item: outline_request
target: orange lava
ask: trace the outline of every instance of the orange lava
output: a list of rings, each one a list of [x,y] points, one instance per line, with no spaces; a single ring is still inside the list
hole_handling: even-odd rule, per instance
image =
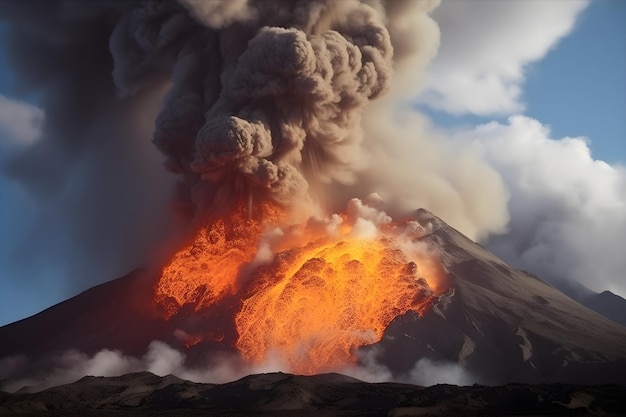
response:
[[[372,238],[357,238],[345,216],[332,237],[312,232],[304,226],[297,228],[298,232],[285,235],[273,246],[274,256],[254,268],[250,264],[257,255],[260,239],[268,225],[257,219],[247,219],[247,210],[239,207],[228,219],[221,219],[201,229],[191,244],[177,253],[165,268],[156,288],[155,300],[172,317],[184,304],[191,304],[196,311],[218,303],[229,295],[235,295],[242,302],[237,314],[223,319],[234,321],[238,337],[236,344],[244,359],[252,363],[262,363],[275,360],[289,371],[303,374],[336,371],[357,360],[355,352],[360,347],[378,342],[393,319],[410,311],[422,314],[443,290],[443,270],[435,256],[413,248],[414,238],[398,232],[402,225],[387,224]],[[279,223],[280,213],[270,210],[273,228]]]
[[[163,270],[155,291],[155,301],[164,310],[167,317],[172,317],[184,304],[191,304],[198,311],[218,302],[229,294],[235,294],[237,290],[237,281],[241,268],[253,260],[256,255],[259,238],[263,230],[263,225],[259,218],[278,218],[280,210],[275,206],[268,205],[257,207],[255,218],[249,218],[248,209],[242,203],[226,218],[218,219],[211,224],[201,228],[191,243],[176,253]]]
[[[392,247],[386,239],[344,241],[327,244],[313,244],[301,249],[281,254],[268,270],[264,271],[253,295],[244,301],[243,306],[235,319],[239,337],[236,345],[246,359],[259,363],[268,360],[268,354],[276,353],[292,372],[311,374],[336,370],[356,360],[354,353],[358,347],[379,342],[385,329],[393,319],[411,310],[420,312],[429,305],[432,296],[425,281],[418,279],[416,264],[407,260],[401,251]]]

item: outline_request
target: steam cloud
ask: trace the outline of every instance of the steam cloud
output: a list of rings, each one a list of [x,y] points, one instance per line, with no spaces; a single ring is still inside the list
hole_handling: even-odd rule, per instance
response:
[[[117,350],[104,349],[90,356],[76,350],[69,350],[50,361],[50,371],[30,374],[30,377],[19,374],[29,360],[24,355],[0,359],[0,380],[3,380],[0,389],[9,392],[14,392],[21,389],[27,392],[37,392],[53,386],[74,382],[86,375],[99,376],[118,376],[133,372],[147,371],[162,376],[174,374],[182,378],[197,382],[223,383],[232,381],[252,373],[263,372],[270,368],[253,368],[243,363],[236,357],[220,357],[205,369],[192,369],[184,366],[185,356],[183,352],[179,351],[160,341],[155,341],[150,344],[146,353],[141,357],[128,356]],[[16,379],[11,377],[15,375],[22,375]]]
[[[230,382],[251,374],[282,371],[286,366],[277,357],[271,358],[261,365],[251,365],[242,361],[240,357],[225,354],[215,357],[208,366],[200,368],[191,368],[185,365],[185,354],[162,342],[155,341],[150,344],[146,353],[140,358],[124,355],[121,351],[104,349],[90,356],[76,350],[68,350],[51,362],[50,371],[12,378],[13,375],[20,375],[20,370],[26,366],[28,359],[24,355],[0,359],[0,390],[7,392],[38,392],[50,387],[74,382],[86,375],[112,377],[134,372],[148,371],[160,376],[173,375],[195,382],[212,383],[223,383]],[[342,373],[369,382],[382,382],[395,381],[428,386],[440,383],[463,385],[470,385],[478,380],[457,364],[442,362],[436,362],[426,359],[419,360],[412,370],[395,378],[385,366],[376,362],[374,358],[362,356],[360,365],[355,365],[342,369]]]

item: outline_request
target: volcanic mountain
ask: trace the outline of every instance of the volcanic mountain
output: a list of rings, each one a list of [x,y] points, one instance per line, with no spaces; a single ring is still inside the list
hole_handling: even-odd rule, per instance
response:
[[[460,365],[482,383],[499,384],[515,382],[532,383],[626,383],[626,329],[583,306],[532,274],[512,268],[483,247],[469,239],[428,211],[420,209],[414,213],[414,219],[429,232],[420,238],[424,243],[438,248],[451,285],[422,316],[411,311],[396,318],[387,328],[380,342],[360,349],[358,356],[373,357],[400,380],[421,359]],[[200,366],[220,352],[237,353],[232,343],[234,326],[219,318],[230,317],[224,312],[198,313],[186,305],[173,317],[165,318],[157,313],[153,299],[155,275],[143,270],[136,270],[125,277],[100,285],[31,317],[0,328],[0,363],[4,368],[2,378],[17,378],[55,365],[55,359],[72,348],[90,356],[103,349],[115,349],[127,355],[139,356],[146,352],[151,342],[159,340],[186,353],[186,366]],[[193,339],[193,334],[204,334],[203,338]]]

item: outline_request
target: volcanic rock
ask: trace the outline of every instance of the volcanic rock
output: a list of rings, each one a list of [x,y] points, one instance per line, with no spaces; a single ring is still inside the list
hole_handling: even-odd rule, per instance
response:
[[[438,385],[427,388],[407,384],[387,383],[372,384],[338,374],[299,376],[279,373],[252,375],[234,382],[220,385],[192,383],[172,376],[161,377],[145,372],[117,377],[86,377],[72,384],[59,386],[34,394],[8,394],[0,392],[0,415],[55,416],[79,415],[84,417],[108,415],[125,416],[176,416],[199,415],[242,416],[411,416],[566,416],[579,415],[620,416],[626,408],[626,387],[615,385],[593,386],[559,385],[528,385],[514,384],[497,387],[476,385],[465,387]]]

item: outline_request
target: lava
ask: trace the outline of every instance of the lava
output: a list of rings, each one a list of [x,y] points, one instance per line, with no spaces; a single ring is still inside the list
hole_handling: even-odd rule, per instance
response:
[[[235,294],[237,290],[236,286],[241,267],[254,259],[257,252],[257,243],[263,230],[264,223],[259,218],[271,219],[280,217],[278,206],[267,204],[255,208],[255,217],[249,216],[249,211],[244,204],[238,204],[228,217],[217,219],[201,228],[189,244],[177,252],[163,269],[161,277],[156,286],[155,300],[169,318],[184,305],[191,305],[198,311],[222,300],[225,296]]]
[[[276,357],[291,372],[306,374],[335,371],[357,361],[356,351],[360,347],[378,342],[389,324],[397,317],[411,311],[422,314],[446,288],[442,284],[443,270],[435,255],[425,250],[419,238],[425,233],[417,222],[412,221],[396,224],[384,214],[353,200],[347,215],[335,215],[325,222],[286,226],[281,222],[281,211],[270,205],[256,211],[258,216],[251,218],[243,205],[233,211],[228,218],[217,220],[202,227],[189,245],[178,252],[165,267],[155,290],[155,300],[170,318],[186,305],[191,305],[196,312],[235,299],[239,304],[232,316],[221,319],[233,322],[238,336],[234,343],[244,359],[252,363],[263,363]],[[270,254],[261,257],[263,242],[271,247]]]
[[[345,241],[328,244],[313,244],[301,249],[284,253],[262,274],[255,293],[243,302],[243,306],[235,319],[239,337],[236,345],[246,359],[256,362],[264,362],[268,353],[277,352],[292,371],[302,374],[310,374],[335,370],[355,360],[354,352],[357,347],[374,343],[380,340],[386,327],[395,318],[411,310],[421,311],[430,301],[430,291],[426,282],[418,279],[416,264],[407,260],[403,253],[382,239]]]

